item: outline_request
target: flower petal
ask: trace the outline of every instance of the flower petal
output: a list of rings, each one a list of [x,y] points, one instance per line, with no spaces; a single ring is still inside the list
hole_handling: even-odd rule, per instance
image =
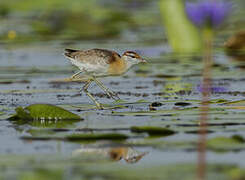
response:
[[[204,17],[203,19],[203,14],[202,10],[199,5],[200,4],[192,3],[186,3],[186,9],[187,15],[192,22],[198,26],[201,26],[203,23]]]
[[[213,26],[217,26],[221,24],[224,20],[227,15],[228,15],[229,11],[229,4],[231,3],[216,2],[214,1],[213,5],[211,6],[213,6],[211,14],[211,18],[212,24]]]
[[[210,0],[202,1],[200,0],[199,2],[195,3],[186,3],[186,12],[189,18],[192,22],[198,26],[202,26],[206,25],[210,26],[215,27],[219,26],[224,20],[228,14],[230,9],[231,3],[215,0]]]

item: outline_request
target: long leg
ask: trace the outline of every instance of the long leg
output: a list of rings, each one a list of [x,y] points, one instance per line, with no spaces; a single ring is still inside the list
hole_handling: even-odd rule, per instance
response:
[[[94,76],[93,79],[99,87],[103,90],[104,90],[104,91],[107,95],[115,100],[119,100],[120,99],[116,93],[112,91],[108,88],[104,86],[105,85],[96,78]]]
[[[87,90],[89,86],[93,80],[89,79],[91,80],[88,80],[86,84],[84,85],[82,89],[86,94],[96,105],[98,109],[104,109],[102,105],[97,101],[96,100],[92,95],[92,94],[87,91],[89,90]]]
[[[83,72],[81,71],[80,71],[76,73],[69,78],[72,79],[73,79],[77,76]]]

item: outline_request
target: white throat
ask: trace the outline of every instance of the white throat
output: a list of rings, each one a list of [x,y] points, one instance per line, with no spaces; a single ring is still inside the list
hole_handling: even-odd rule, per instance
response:
[[[127,67],[128,69],[132,67],[134,65],[138,64],[138,62],[137,61],[132,59],[133,58],[126,56],[121,57],[126,61],[127,65]]]

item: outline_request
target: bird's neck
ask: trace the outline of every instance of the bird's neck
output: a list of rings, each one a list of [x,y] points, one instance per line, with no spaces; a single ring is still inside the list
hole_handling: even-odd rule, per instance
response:
[[[134,62],[127,59],[128,58],[123,56],[122,59],[126,64],[127,68],[128,69],[132,67],[132,66],[136,64],[135,62],[134,64]]]
[[[110,63],[108,71],[108,73],[114,75],[118,75],[122,74],[127,71],[128,67],[127,61],[123,60],[125,59],[120,59],[118,58],[117,60],[111,63]]]

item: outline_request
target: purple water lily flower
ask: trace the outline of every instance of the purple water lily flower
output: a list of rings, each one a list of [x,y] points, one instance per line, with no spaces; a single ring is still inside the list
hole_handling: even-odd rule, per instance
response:
[[[225,87],[219,86],[213,86],[208,90],[213,93],[219,93],[226,92],[229,90]],[[199,92],[203,92],[204,91],[204,87],[201,85],[197,85],[196,90]]]
[[[189,18],[194,24],[200,27],[209,25],[207,26],[215,27],[219,26],[224,20],[229,13],[230,11],[231,3],[226,2],[218,0],[206,0],[202,1],[199,1],[195,3],[186,2],[186,11]]]

